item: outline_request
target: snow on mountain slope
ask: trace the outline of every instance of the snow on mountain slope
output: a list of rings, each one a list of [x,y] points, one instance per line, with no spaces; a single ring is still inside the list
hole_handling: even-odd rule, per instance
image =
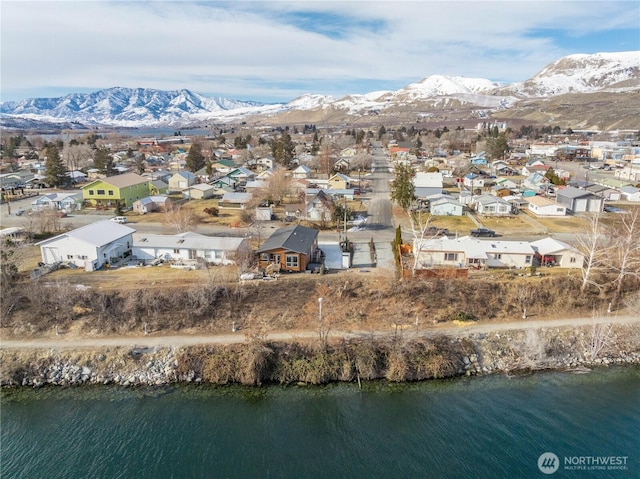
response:
[[[243,109],[245,114],[259,112],[263,105],[259,103],[207,97],[186,90],[172,91],[164,91],[140,88],[134,89],[116,87],[88,94],[72,94],[58,98],[25,100],[21,102],[5,102],[0,107],[0,112],[25,118],[36,118],[52,121],[66,121],[70,120],[84,122],[88,124],[98,124],[120,126],[133,126],[141,124],[156,124],[161,123],[170,124],[174,122],[218,113],[223,114],[238,109]]]
[[[576,93],[591,92],[613,86],[617,83],[631,79],[640,80],[640,52],[636,51],[629,52],[600,53],[588,55],[584,54],[571,55],[560,59],[548,65],[529,80],[512,84],[502,89],[517,95],[528,97],[543,97],[554,96],[567,93]]]
[[[123,126],[158,125],[175,125],[195,120],[206,121],[211,119],[234,120],[250,116],[298,111],[334,113],[339,110],[342,114],[355,115],[398,109],[425,108],[449,105],[453,108],[474,106],[485,109],[501,110],[512,107],[521,98],[543,98],[569,93],[584,93],[608,90],[624,91],[640,88],[640,51],[626,52],[570,55],[551,63],[529,80],[504,86],[486,79],[455,76],[433,75],[395,91],[380,91],[363,94],[351,94],[338,99],[327,95],[305,94],[285,104],[266,105],[255,102],[208,97],[186,90],[164,91],[149,89],[112,88],[88,94],[72,94],[59,98],[39,98],[0,104],[4,125],[7,117],[56,122],[74,121],[90,125]]]

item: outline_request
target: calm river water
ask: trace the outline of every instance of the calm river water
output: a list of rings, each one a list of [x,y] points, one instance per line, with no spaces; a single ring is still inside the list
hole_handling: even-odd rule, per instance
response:
[[[0,461],[2,478],[424,478],[640,477],[640,368],[629,367],[582,374],[547,373],[511,378],[500,376],[395,385],[379,382],[357,386],[238,388],[181,387],[162,390],[101,387],[65,389],[52,388],[2,393]],[[537,461],[547,451],[556,454],[541,459],[545,473],[557,468],[555,474],[543,475]]]

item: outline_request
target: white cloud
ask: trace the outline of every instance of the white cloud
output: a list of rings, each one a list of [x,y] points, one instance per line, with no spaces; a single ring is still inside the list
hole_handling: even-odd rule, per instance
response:
[[[2,99],[28,90],[95,89],[117,86],[174,89],[187,88],[194,91],[242,99],[279,98],[285,101],[306,92],[333,94],[365,93],[370,82],[386,82],[398,88],[432,74],[473,76],[505,81],[524,80],[558,57],[578,51],[568,50],[555,38],[556,30],[575,37],[600,29],[637,28],[637,16],[628,12],[640,9],[635,2],[380,2],[177,2],[31,2],[3,1],[1,16]]]

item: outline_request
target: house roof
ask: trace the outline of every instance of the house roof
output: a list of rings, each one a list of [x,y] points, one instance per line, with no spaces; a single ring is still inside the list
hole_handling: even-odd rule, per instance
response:
[[[557,202],[549,198],[541,196],[533,196],[531,197],[527,197],[527,202],[539,207],[552,206],[560,207],[561,205]]]
[[[620,188],[620,190],[621,192],[627,194],[627,195],[631,194],[636,194],[640,192],[640,188],[639,188],[632,186],[624,186]]]
[[[113,186],[117,188],[123,188],[136,185],[143,183],[146,183],[150,180],[135,173],[127,173],[125,174],[112,176],[94,181],[82,187],[82,189],[86,189],[90,187],[95,183],[100,181],[108,184]]]
[[[66,238],[84,242],[94,245],[97,247],[104,245],[133,233],[135,232],[135,229],[126,226],[106,219],[81,227],[51,238],[41,241],[35,245],[45,245]]]
[[[259,253],[277,249],[283,249],[298,253],[307,253],[315,241],[318,235],[318,230],[300,225],[293,226],[277,229],[263,244],[256,252]]]
[[[205,192],[214,189],[214,186],[204,183],[200,184],[196,184],[191,186],[191,189]]]
[[[534,241],[530,243],[534,250],[543,255],[552,254],[567,250],[573,252],[579,252],[576,248],[568,244],[553,238],[549,237]]]
[[[572,187],[568,186],[557,191],[557,195],[569,198],[576,198],[596,196],[594,194],[587,191]]]
[[[177,248],[207,250],[236,251],[246,239],[237,237],[211,237],[191,232],[188,232],[175,235],[167,235],[147,234],[137,233],[133,235],[133,247]]]
[[[172,178],[177,176],[189,180],[194,180],[196,177],[192,172],[188,171],[181,171],[176,173],[175,173]]]
[[[329,180],[330,181],[336,178],[343,181],[349,182],[350,180],[351,179],[347,176],[341,173],[337,173],[333,175]]]
[[[252,197],[251,193],[232,192],[228,192],[223,195],[220,201],[221,202],[244,203],[250,201]]]
[[[439,172],[417,172],[415,176],[413,181],[416,188],[432,187],[438,188],[442,188],[443,184],[443,175]]]

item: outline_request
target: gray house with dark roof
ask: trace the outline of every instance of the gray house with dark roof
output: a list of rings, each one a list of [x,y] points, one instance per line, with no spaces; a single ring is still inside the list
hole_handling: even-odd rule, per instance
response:
[[[318,230],[300,225],[296,225],[278,229],[269,237],[257,251],[259,258],[259,265],[262,270],[271,264],[279,265],[279,269],[291,272],[298,272],[306,270],[308,264],[317,260],[320,253],[317,242]]]
[[[572,187],[568,187],[557,190],[556,197],[557,202],[566,207],[566,209],[572,213],[589,212],[599,212],[603,211],[604,205],[604,198],[596,195],[588,191]]]

